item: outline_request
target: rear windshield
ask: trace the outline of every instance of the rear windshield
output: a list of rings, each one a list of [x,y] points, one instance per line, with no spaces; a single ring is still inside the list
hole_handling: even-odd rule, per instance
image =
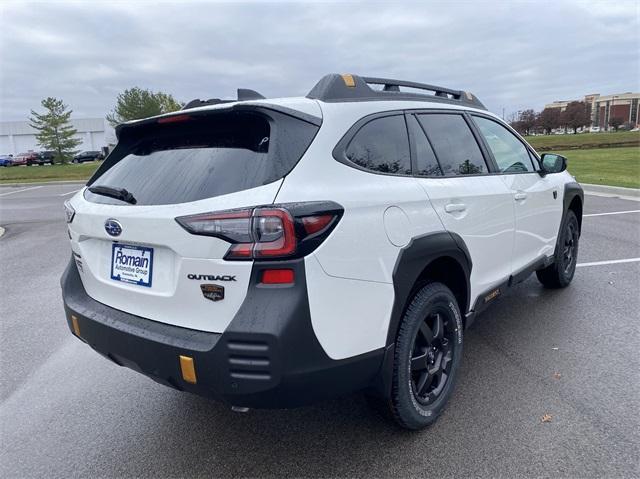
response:
[[[91,180],[90,186],[104,186],[127,190],[135,199],[137,205],[158,205],[190,202],[240,191],[267,184],[282,178],[294,167],[316,134],[318,127],[299,119],[277,112],[244,111],[219,113],[189,117],[184,121],[131,127],[123,131],[118,145],[98,172],[99,176]],[[118,199],[92,193],[86,189],[85,198],[95,203],[128,204]]]

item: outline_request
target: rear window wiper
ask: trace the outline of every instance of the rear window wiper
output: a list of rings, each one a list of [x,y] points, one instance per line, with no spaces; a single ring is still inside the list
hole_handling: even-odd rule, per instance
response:
[[[117,188],[106,186],[92,186],[88,188],[90,192],[99,195],[105,196],[124,201],[130,204],[136,204],[137,201],[133,195],[124,188]]]

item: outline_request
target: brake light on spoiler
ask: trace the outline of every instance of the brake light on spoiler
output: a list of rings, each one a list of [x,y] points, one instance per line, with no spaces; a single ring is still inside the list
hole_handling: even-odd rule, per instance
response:
[[[309,202],[268,206],[261,206],[250,208],[198,214],[179,217],[175,220],[188,232],[195,235],[218,237],[232,243],[224,257],[227,260],[268,260],[298,258],[308,254],[320,245],[333,229],[342,215],[344,208],[333,202]]]

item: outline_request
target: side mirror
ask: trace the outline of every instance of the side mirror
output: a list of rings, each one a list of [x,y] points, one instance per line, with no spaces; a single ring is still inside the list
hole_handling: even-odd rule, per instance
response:
[[[544,153],[541,157],[541,169],[540,173],[544,175],[546,174],[559,173],[566,170],[567,166],[567,158],[561,155],[549,153]]]

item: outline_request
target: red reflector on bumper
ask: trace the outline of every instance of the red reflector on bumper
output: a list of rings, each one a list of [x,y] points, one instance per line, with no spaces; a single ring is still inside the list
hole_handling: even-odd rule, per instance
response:
[[[294,271],[290,269],[269,269],[263,271],[261,281],[262,284],[290,284],[294,283]]]

